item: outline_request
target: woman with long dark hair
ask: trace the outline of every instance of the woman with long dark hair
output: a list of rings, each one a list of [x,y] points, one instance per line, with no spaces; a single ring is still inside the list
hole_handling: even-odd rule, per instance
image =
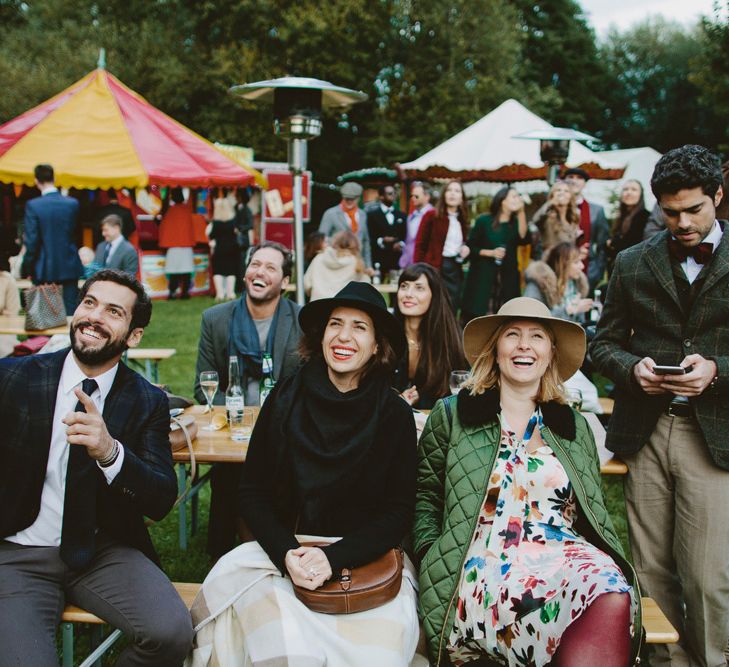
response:
[[[638,180],[630,179],[623,184],[620,195],[618,215],[614,221],[611,232],[611,236],[607,243],[608,253],[608,272],[611,273],[617,255],[620,251],[637,244],[643,240],[643,233],[650,214],[645,205],[644,194],[642,185]]]
[[[463,278],[462,264],[469,255],[470,249],[466,243],[469,217],[466,199],[462,184],[458,181],[452,179],[444,187],[437,203],[435,215],[423,219],[419,229],[415,244],[414,261],[426,263],[439,270],[449,295],[454,313],[458,310],[460,303],[460,295]]]
[[[409,266],[399,276],[395,316],[402,325],[407,342],[407,351],[396,368],[393,386],[400,391],[403,398],[417,409],[431,409],[437,399],[450,394],[449,379],[451,371],[467,368],[459,329],[449,303],[449,298],[440,276],[434,268],[424,263],[417,263]]]
[[[490,207],[490,214],[479,216],[469,236],[468,243],[470,250],[470,265],[462,300],[462,321],[467,322],[475,317],[496,311],[502,303],[520,295],[520,279],[517,255],[517,246],[526,240],[528,230],[523,200],[515,188],[507,186],[498,191],[493,198]]]

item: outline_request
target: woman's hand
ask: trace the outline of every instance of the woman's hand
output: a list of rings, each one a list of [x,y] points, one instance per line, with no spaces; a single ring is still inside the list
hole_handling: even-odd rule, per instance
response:
[[[418,402],[419,398],[419,394],[416,387],[413,386],[406,389],[401,393],[401,397],[411,406]]]
[[[294,584],[308,590],[314,590],[319,587],[332,576],[331,566],[324,552],[319,547],[307,547],[303,546],[296,549],[288,551],[285,558],[285,565]]]
[[[470,247],[464,244],[460,248],[459,252],[461,257],[464,259],[468,257],[470,253]]]
[[[572,315],[584,313],[588,312],[592,308],[593,300],[588,298],[579,298],[567,306],[566,310],[568,314]]]

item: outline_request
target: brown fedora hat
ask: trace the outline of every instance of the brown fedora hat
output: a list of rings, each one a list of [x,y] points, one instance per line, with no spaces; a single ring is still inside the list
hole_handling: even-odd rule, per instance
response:
[[[510,300],[503,305],[496,314],[475,318],[466,325],[463,336],[465,355],[470,364],[473,365],[493,332],[503,323],[510,320],[532,320],[542,323],[553,331],[558,360],[557,369],[562,380],[568,379],[581,367],[586,351],[586,339],[584,330],[579,324],[552,316],[547,306],[538,300],[527,297],[518,297]]]

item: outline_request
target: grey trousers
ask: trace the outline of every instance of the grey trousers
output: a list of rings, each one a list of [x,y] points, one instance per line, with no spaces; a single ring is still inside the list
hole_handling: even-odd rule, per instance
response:
[[[637,454],[622,457],[630,468],[625,480],[625,495],[633,560],[644,595],[654,599],[680,634],[680,644],[657,645],[651,662],[652,666],[726,667],[724,652],[729,638],[729,472],[718,467],[713,463],[698,425],[693,419],[662,415],[648,442]]]
[[[103,539],[91,565],[82,571],[71,572],[59,556],[59,547],[28,547],[0,540],[0,667],[21,666],[48,667],[58,665],[55,635],[65,603],[73,603],[95,614],[123,632],[131,640],[115,664],[123,666],[171,666],[181,664],[190,649],[193,635],[189,612],[165,574],[138,550]]]

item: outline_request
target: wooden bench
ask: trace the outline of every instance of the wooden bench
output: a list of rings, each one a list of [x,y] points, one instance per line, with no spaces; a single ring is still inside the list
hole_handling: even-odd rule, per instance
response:
[[[643,597],[641,601],[643,617],[643,624],[646,634],[646,643],[651,644],[677,643],[679,638],[678,634],[656,603],[651,598]],[[69,604],[65,609],[62,616],[63,634],[63,667],[73,667],[73,623],[83,623],[95,625],[104,625],[104,621],[96,616],[82,609]],[[101,657],[121,635],[121,631],[117,629],[112,632],[78,667],[89,667]],[[201,586],[197,583],[173,583],[175,587],[189,610]]]
[[[143,374],[149,382],[156,384],[159,382],[158,369],[159,362],[170,358],[176,354],[176,349],[172,348],[131,348],[126,351],[126,359],[127,361],[144,369]]]
[[[613,411],[614,403],[614,399],[606,397],[600,397],[598,400],[601,407],[603,411],[603,415],[608,417],[612,415]]]
[[[103,620],[91,613],[73,605],[67,605],[63,612],[61,620],[62,626],[62,667],[73,667],[73,642],[74,638],[73,623],[83,623],[97,626],[106,624]],[[120,630],[116,629],[107,636],[78,667],[89,667],[98,661],[122,634]],[[189,610],[201,586],[199,583],[172,583]]]

